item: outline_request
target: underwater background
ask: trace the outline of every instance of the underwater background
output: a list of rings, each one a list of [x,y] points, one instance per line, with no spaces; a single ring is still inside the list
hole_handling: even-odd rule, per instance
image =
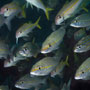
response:
[[[0,37],[6,38],[8,35],[9,46],[11,47],[16,44],[15,33],[18,28],[24,23],[30,21],[35,22],[41,15],[41,18],[39,24],[43,30],[39,30],[38,28],[34,28],[36,29],[32,31],[34,32],[30,34],[29,42],[30,41],[32,41],[33,36],[35,39],[35,43],[37,43],[41,48],[41,46],[43,42],[49,34],[53,32],[52,28],[52,24],[54,21],[55,17],[57,13],[64,4],[67,1],[65,0],[57,0],[59,1],[55,7],[54,6],[54,11],[50,12],[50,19],[49,21],[47,20],[45,15],[43,11],[41,10],[37,10],[37,8],[33,7],[33,9],[29,7],[30,8],[25,9],[27,19],[21,18],[20,19],[16,17],[11,21],[11,31],[9,31],[6,25],[3,25],[0,29]],[[64,48],[65,52],[64,54],[68,53],[69,57],[69,67],[67,66],[65,67],[64,74],[63,78],[61,78],[57,76],[54,78],[50,77],[52,81],[58,87],[59,87],[61,82],[68,82],[68,81],[71,77],[72,79],[70,87],[70,90],[90,90],[90,80],[75,80],[74,77],[75,73],[77,69],[80,65],[86,58],[90,57],[90,51],[84,53],[78,54],[77,53],[78,59],[75,59],[75,56],[73,50],[73,46],[78,42],[74,40],[74,34],[78,29],[68,26],[67,29],[66,33],[64,37],[64,41],[62,43],[62,48]],[[16,66],[14,66],[6,68],[3,67],[4,63],[4,61],[2,58],[0,61],[0,85],[8,85],[10,89],[11,90],[22,90],[20,89],[19,89],[14,86],[17,80],[22,76],[28,73],[35,62],[36,62],[46,56],[40,53],[35,60],[32,56],[28,62],[26,61],[21,61],[25,63],[24,65],[21,63]],[[12,2],[12,0],[0,0],[0,8],[4,5],[8,3]],[[20,37],[19,42],[20,45],[24,43],[25,41],[21,38]],[[46,89],[48,86],[48,84],[47,84],[40,89],[41,90],[46,90]],[[48,0],[43,0],[44,4],[47,5]],[[53,56],[53,55],[52,51],[51,53],[47,54],[47,56]],[[23,4],[25,3],[24,0],[20,0],[20,4],[21,3]],[[90,31],[86,31],[87,35],[89,35],[90,33]],[[87,7],[89,11],[90,9],[90,5]],[[27,89],[30,90],[34,90],[34,88],[30,88],[32,89]],[[61,26],[59,26],[54,27],[57,28]],[[25,67],[24,69],[21,67]],[[57,90],[61,90],[61,87],[60,89]],[[64,59],[66,58],[64,57],[63,57]],[[67,90],[66,88],[65,90]]]

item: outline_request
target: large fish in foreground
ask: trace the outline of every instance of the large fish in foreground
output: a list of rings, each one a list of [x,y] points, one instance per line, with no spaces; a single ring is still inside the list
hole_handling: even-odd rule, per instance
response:
[[[90,80],[90,57],[86,59],[79,67],[76,71],[75,77],[73,77],[77,80],[81,79],[84,80]]]
[[[59,61],[58,57],[54,58],[55,57],[46,57],[42,59],[34,64],[30,72],[31,75],[39,76],[43,76],[47,75],[51,73],[51,71],[53,71],[57,65],[58,65]]]
[[[80,11],[83,7],[83,5],[84,5],[88,2],[90,1],[88,0],[72,0],[72,1],[68,3],[67,1],[64,6],[62,8],[58,13],[55,18],[55,24],[58,25],[59,25],[64,21],[69,18],[73,16]],[[85,8],[84,7],[84,9],[85,9]]]
[[[31,31],[32,33],[32,30],[36,27],[38,27],[40,30],[41,28],[38,23],[39,23],[40,19],[40,16],[38,19],[34,24],[30,22],[28,23],[23,24],[16,32],[16,43],[18,43],[18,39],[21,37],[28,37],[28,35]]]
[[[53,51],[54,50],[58,49],[59,47],[59,46],[63,40],[65,33],[65,28],[61,27],[59,29],[51,33],[46,39],[43,43],[41,49],[41,53],[48,53]]]
[[[26,0],[28,5],[28,2],[32,7],[32,5],[40,9],[42,9],[45,13],[48,20],[49,18],[49,11],[52,11],[54,9],[48,8],[47,9],[41,0]]]
[[[2,7],[1,6],[0,14],[4,16],[5,17],[6,17],[8,25],[9,31],[11,28],[10,21],[16,16],[22,17],[26,17],[25,13],[23,8],[20,7],[18,3],[12,2],[10,3],[9,3],[5,5]]]
[[[82,14],[78,16],[71,22],[70,26],[78,28],[86,27],[90,27],[90,13],[85,13],[87,14]]]
[[[90,50],[90,35],[88,35],[84,37],[79,41],[78,42],[75,46],[74,48],[74,52],[77,53],[81,53],[86,52]]]
[[[22,77],[16,82],[15,86],[16,88],[25,89],[29,89],[33,87],[37,87],[38,85],[43,84],[45,83],[47,78],[45,77],[30,77],[29,73],[28,75],[27,73],[26,75]]]

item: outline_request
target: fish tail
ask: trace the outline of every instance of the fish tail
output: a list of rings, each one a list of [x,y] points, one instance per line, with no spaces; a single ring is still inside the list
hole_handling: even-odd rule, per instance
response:
[[[22,13],[21,11],[23,17],[26,18],[25,7],[25,5],[23,5],[22,9]]]
[[[46,12],[45,13],[48,20],[49,20],[49,11],[52,11],[54,9],[50,8],[46,8]]]
[[[35,26],[36,24],[38,28],[41,29],[41,26],[37,23],[39,23],[41,17],[39,17],[35,23]]]
[[[68,56],[67,55],[65,62],[64,61],[65,65],[69,66],[68,60]]]

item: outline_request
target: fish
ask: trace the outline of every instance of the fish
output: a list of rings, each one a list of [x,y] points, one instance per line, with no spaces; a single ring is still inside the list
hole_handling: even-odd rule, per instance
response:
[[[89,66],[90,62],[90,57],[88,57],[78,68],[76,71],[74,78],[74,79],[79,80],[79,79],[86,80],[90,80],[90,64]]]
[[[11,67],[11,66],[16,66],[17,63],[22,60],[26,60],[26,57],[24,57],[19,54],[18,49],[19,47],[18,48],[14,48],[13,50],[12,49],[9,56],[9,58],[6,59],[6,60],[4,61],[4,68]],[[14,50],[15,49],[15,50]]]
[[[15,87],[21,89],[29,89],[33,87],[36,87],[41,84],[45,84],[45,83],[47,79],[46,77],[32,77],[28,74],[27,74],[23,76],[17,81],[16,82]]]
[[[10,3],[9,3],[1,7],[0,11],[0,15],[4,15],[2,16],[6,17],[6,19],[8,26],[9,30],[11,30],[11,24],[10,23],[12,19],[16,16],[21,17],[27,18],[26,17],[26,15],[24,9],[24,5],[22,9],[21,6],[18,5],[18,3],[12,2]],[[21,15],[22,16],[20,16],[20,15]]]
[[[59,25],[63,22],[69,18],[73,17],[73,15],[74,17],[76,13],[77,14],[81,9],[82,11],[83,6],[86,4],[87,5],[86,1],[88,2],[90,1],[85,0],[73,0],[69,2],[67,0],[66,3],[64,5],[57,14],[55,18],[55,24],[58,25]]]
[[[18,39],[22,37],[28,37],[28,35],[31,31],[32,33],[32,31],[35,27],[39,27],[37,28],[41,29],[40,25],[38,24],[40,20],[40,16],[34,24],[30,22],[28,23],[24,23],[16,32],[16,43],[18,43]]]
[[[67,56],[65,61],[61,61],[51,73],[51,77],[56,77],[54,76],[62,74],[63,70],[65,66],[69,66],[68,60],[68,56]]]
[[[49,11],[52,11],[53,9],[45,7],[45,6],[41,0],[26,0],[27,4],[30,4],[32,8],[32,6],[34,6],[38,8],[38,9],[42,9],[45,13],[48,20],[49,20]]]
[[[5,58],[3,59],[7,59],[7,58],[10,53],[10,49],[8,43],[7,44],[5,40],[0,40],[0,59]]]
[[[59,29],[51,33],[45,40],[42,45],[41,49],[41,53],[45,54],[48,53],[53,52],[51,51],[56,50],[60,47],[59,46],[63,40],[65,33],[65,28],[61,27]]]
[[[32,57],[32,56],[36,57],[40,51],[39,47],[37,47],[39,46],[34,43],[30,42],[27,42],[20,48],[19,53],[19,54],[25,57]]]
[[[80,41],[79,40],[87,35],[85,29],[81,29],[77,31],[74,33],[74,38],[76,41]]]
[[[74,21],[73,19],[70,25],[70,26],[77,28],[90,27],[90,13],[85,13],[83,14],[82,14],[78,16],[75,18],[74,17]]]
[[[10,90],[8,86],[6,85],[0,85],[0,90]]]
[[[58,64],[59,63],[59,59],[57,59],[54,57],[46,57],[42,59],[35,63],[32,67],[30,71],[30,75],[38,76],[42,76],[49,75],[54,69]]]
[[[84,37],[78,41],[78,42],[74,47],[74,52],[77,53],[81,53],[86,52],[90,50],[90,45],[89,38],[90,40],[90,35],[88,35]]]

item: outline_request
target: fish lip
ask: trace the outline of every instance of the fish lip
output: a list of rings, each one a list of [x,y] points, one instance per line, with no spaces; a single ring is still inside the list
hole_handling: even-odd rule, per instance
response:
[[[83,79],[81,77],[77,76],[75,76],[74,79],[76,80]]]

